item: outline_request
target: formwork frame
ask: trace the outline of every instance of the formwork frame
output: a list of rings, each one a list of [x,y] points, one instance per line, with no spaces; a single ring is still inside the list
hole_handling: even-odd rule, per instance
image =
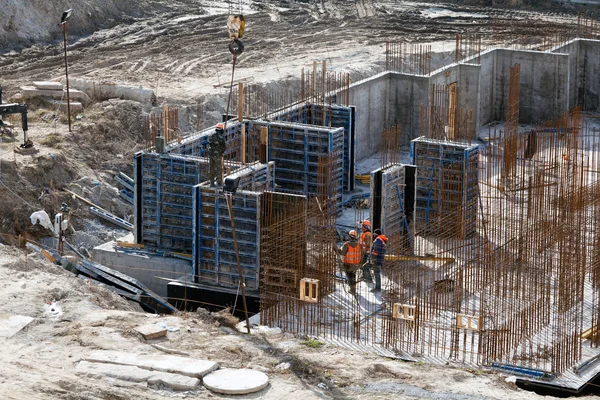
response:
[[[442,234],[457,237],[468,237],[474,233],[476,228],[478,184],[478,146],[424,138],[418,138],[411,141],[410,152],[412,163],[417,167],[416,180],[416,187],[415,228],[418,232],[438,235]],[[450,225],[442,224],[440,220],[444,214],[455,214],[456,222]]]

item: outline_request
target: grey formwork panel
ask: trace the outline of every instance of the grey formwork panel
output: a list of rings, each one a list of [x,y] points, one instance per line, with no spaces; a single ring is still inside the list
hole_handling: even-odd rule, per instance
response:
[[[257,192],[274,189],[275,163],[271,161],[271,162],[264,164],[257,162],[251,164],[234,171],[226,176],[229,178],[234,178],[239,177],[240,179],[238,187],[239,190],[245,190]]]
[[[414,205],[407,204],[407,199],[405,193],[407,189],[406,174],[406,168],[414,168],[414,166],[409,166],[401,164],[395,164],[371,172],[371,205],[370,216],[380,214],[378,224],[383,233],[389,237],[399,235],[405,236],[408,232],[407,208],[412,209]],[[376,188],[377,174],[381,174],[381,189]],[[380,211],[376,213],[373,207],[380,207]],[[411,184],[408,187],[414,188]]]
[[[194,186],[193,206],[194,210],[192,263],[196,282],[231,288],[238,288],[239,278],[231,222],[226,198],[220,189],[203,185]],[[233,197],[233,211],[241,265],[246,288],[251,291],[258,290],[259,250],[260,237],[259,214],[261,193],[239,190]]]

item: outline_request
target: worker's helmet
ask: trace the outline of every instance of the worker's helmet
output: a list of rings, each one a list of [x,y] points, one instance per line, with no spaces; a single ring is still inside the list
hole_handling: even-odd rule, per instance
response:
[[[355,230],[351,230],[348,234],[351,238],[355,238],[355,240],[358,236],[357,232]]]
[[[219,123],[216,125],[216,129],[221,130],[225,129],[224,128],[224,124],[223,123]]]
[[[363,222],[362,220],[362,225],[363,229],[369,229],[371,228],[371,224],[368,220],[364,220]]]

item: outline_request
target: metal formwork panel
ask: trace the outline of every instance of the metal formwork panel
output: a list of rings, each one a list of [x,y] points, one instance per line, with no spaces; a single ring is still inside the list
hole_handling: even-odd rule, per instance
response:
[[[336,105],[302,104],[296,108],[268,116],[272,119],[281,121],[302,123],[324,127],[340,127],[344,129],[343,168],[343,189],[350,191],[354,189],[355,162],[355,139],[354,124],[355,112],[354,107],[347,107]]]
[[[477,145],[467,145],[461,143],[420,138],[411,141],[411,155],[413,163],[417,166],[416,181],[416,197],[415,224],[418,231],[433,234],[441,234],[466,237],[474,233],[476,228],[476,204],[478,180],[477,175],[478,149]]]
[[[152,247],[178,252],[191,253],[192,249],[192,190],[193,186],[204,181],[208,168],[208,161],[194,157],[184,157],[176,155],[151,153],[147,154],[140,153],[136,158],[136,173],[135,178],[136,195],[134,208],[138,210],[136,214],[136,241]]]
[[[330,199],[334,200],[339,212],[342,208],[343,178],[343,128],[326,128],[307,125],[277,122],[271,122],[253,121],[253,126],[266,126],[268,130],[268,159],[275,162],[275,183],[277,187],[291,193],[310,196],[315,196],[321,193],[318,180],[318,164],[321,157],[333,156],[333,162],[329,177],[331,182],[328,190]]]
[[[215,128],[212,127],[201,132],[194,134],[182,139],[180,143],[174,143],[166,147],[166,153],[186,155],[200,157],[207,157],[208,153],[209,137],[215,132]],[[240,156],[238,151],[240,147],[238,143],[241,139],[241,127],[243,123],[235,121],[229,121],[225,131],[225,140],[227,147],[225,154],[225,159],[232,161],[240,161]]]
[[[392,165],[371,172],[371,200],[372,198],[370,215],[374,215],[373,207],[380,206],[380,223],[379,228],[388,236],[400,234],[405,234],[408,230],[408,224],[405,211],[405,191],[406,187],[405,180],[405,165]],[[375,174],[381,174],[381,187],[378,191],[375,184],[376,180]]]
[[[225,196],[220,190],[214,187],[197,185],[194,189],[194,220],[193,235],[194,245],[192,258],[194,271],[197,282],[237,289],[239,281],[231,220]],[[260,193],[238,190],[233,197],[233,211],[239,251],[240,262],[243,273],[243,277],[247,290],[258,290],[258,279],[260,228],[259,218],[260,202]]]

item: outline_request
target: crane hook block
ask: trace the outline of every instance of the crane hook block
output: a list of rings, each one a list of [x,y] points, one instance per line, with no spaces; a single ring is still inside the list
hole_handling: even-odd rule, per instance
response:
[[[227,19],[227,26],[229,37],[232,39],[239,39],[243,37],[244,32],[246,23],[243,15],[229,15]]]
[[[238,39],[234,39],[229,45],[229,50],[234,56],[238,56],[242,54],[244,50],[244,46],[242,42]]]

